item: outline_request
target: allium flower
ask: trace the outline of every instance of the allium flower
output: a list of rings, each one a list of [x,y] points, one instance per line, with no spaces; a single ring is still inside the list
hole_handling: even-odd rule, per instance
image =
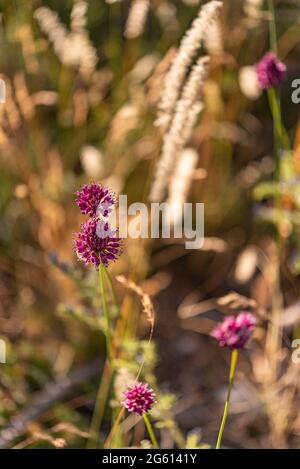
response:
[[[215,338],[219,343],[222,348],[226,346],[232,349],[240,349],[244,348],[244,347],[251,336],[253,328],[256,322],[254,316],[250,313],[245,312],[241,312],[238,316],[229,316],[211,332],[211,336]]]
[[[107,222],[96,217],[93,217],[83,224],[80,231],[77,234],[75,241],[75,249],[79,259],[83,260],[86,264],[92,263],[98,268],[101,261],[106,267],[111,261],[115,261],[121,253],[121,240],[117,235],[117,230],[111,228]]]
[[[264,56],[256,66],[257,79],[259,84],[262,89],[267,89],[271,87],[278,87],[283,81],[285,77],[286,73],[286,68],[285,64],[280,61],[273,52],[267,52]]]
[[[155,395],[153,390],[149,387],[147,383],[135,383],[129,387],[127,391],[124,393],[125,399],[122,403],[126,409],[130,412],[134,412],[140,415],[142,415],[150,410],[155,402]]]
[[[91,184],[83,186],[80,190],[75,193],[77,197],[76,202],[80,209],[82,213],[88,215],[92,217],[96,216],[100,216],[107,217],[116,201],[115,194],[111,190],[96,183],[91,183]]]

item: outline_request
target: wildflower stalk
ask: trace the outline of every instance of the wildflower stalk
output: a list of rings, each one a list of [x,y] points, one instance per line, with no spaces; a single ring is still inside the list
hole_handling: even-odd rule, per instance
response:
[[[107,354],[109,362],[111,363],[112,357],[112,342],[111,327],[111,323],[109,311],[107,301],[105,285],[105,268],[102,262],[101,261],[99,268],[99,274],[101,290],[101,293],[103,309],[106,325],[106,338]]]
[[[280,317],[283,307],[283,298],[281,292],[280,265],[283,248],[283,238],[280,224],[282,213],[282,199],[280,191],[281,187],[282,172],[281,156],[283,151],[290,151],[290,147],[289,138],[283,123],[281,107],[280,94],[278,90],[274,87],[270,87],[267,91],[268,99],[273,121],[273,126],[274,144],[276,160],[276,180],[279,187],[279,191],[275,197],[274,205],[277,224],[277,251],[274,255],[272,261],[272,274],[270,282],[270,287],[273,292],[272,299],[272,320],[268,327],[266,343],[266,354],[269,365],[269,373],[266,374],[265,383],[266,386],[271,386],[276,383],[278,371],[278,352],[282,338],[282,329],[280,325]],[[269,37],[271,49],[277,56],[277,34],[275,10],[273,0],[268,0],[268,9],[270,14],[269,29]]]
[[[147,414],[145,413],[144,412],[143,417],[144,421],[148,432],[152,443],[155,449],[159,449],[159,446],[156,438],[154,434],[150,420]]]
[[[218,436],[216,447],[216,449],[220,449],[224,430],[226,423],[228,415],[231,393],[233,385],[234,380],[235,372],[238,356],[238,351],[239,350],[235,349],[232,352],[231,357],[231,361],[228,387],[227,394],[223,416]]]

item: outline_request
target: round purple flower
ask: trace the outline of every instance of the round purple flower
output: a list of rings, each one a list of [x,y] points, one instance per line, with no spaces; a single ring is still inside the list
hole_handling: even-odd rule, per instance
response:
[[[109,214],[113,205],[115,204],[116,200],[115,194],[111,190],[96,183],[91,183],[91,184],[83,186],[80,190],[75,193],[77,197],[76,202],[80,209],[82,213],[88,215],[92,217],[96,216],[100,216],[107,217]]]
[[[285,64],[280,61],[273,52],[267,52],[263,57],[256,66],[257,79],[259,84],[262,89],[267,89],[273,87],[278,87],[282,83],[285,78],[286,74],[286,68]]]
[[[87,264],[92,263],[98,268],[101,261],[105,267],[112,261],[115,261],[121,253],[121,240],[117,235],[117,230],[110,227],[110,226],[107,222],[96,217],[93,217],[83,224],[80,231],[77,233],[75,241],[75,249],[78,257]]]
[[[134,412],[138,414],[138,415],[142,415],[150,410],[155,402],[155,394],[153,390],[149,387],[147,383],[135,383],[129,387],[127,391],[124,393],[125,399],[122,403],[126,409],[130,412]]]
[[[211,332],[211,336],[215,338],[219,343],[220,347],[228,347],[232,349],[240,349],[244,348],[244,347],[251,336],[256,321],[254,317],[251,313],[242,312],[236,316],[229,316]]]

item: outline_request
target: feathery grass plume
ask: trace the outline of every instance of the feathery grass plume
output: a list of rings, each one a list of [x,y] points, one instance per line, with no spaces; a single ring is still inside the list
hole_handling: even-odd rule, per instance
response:
[[[143,33],[145,24],[150,6],[150,0],[133,0],[128,16],[126,24],[124,36],[129,39],[133,39],[139,37]]]
[[[177,159],[191,135],[197,116],[203,107],[201,99],[201,93],[207,72],[209,57],[201,57],[193,67],[185,85],[180,99],[176,104],[174,117],[169,131],[165,136],[163,143],[162,154],[157,166],[155,178],[153,182],[149,198],[152,201],[161,201],[168,183],[168,179],[171,173]]]
[[[283,82],[286,77],[286,65],[278,59],[276,55],[272,52],[267,52],[262,58],[256,65],[256,69],[257,77],[259,84],[260,88],[264,90],[274,87],[278,87]]]
[[[194,173],[198,159],[198,154],[193,148],[185,148],[182,152],[178,160],[170,182],[168,202],[170,209],[170,214],[172,225],[181,222],[181,209],[187,198],[188,193],[191,186]]]
[[[220,1],[213,0],[204,5],[201,9],[197,17],[193,22],[191,27],[186,33],[182,40],[177,54],[170,69],[165,78],[165,83],[160,104],[157,124],[163,132],[168,129],[171,123],[172,117],[188,68],[191,64],[203,40],[208,27],[217,20],[219,10],[222,4]]]

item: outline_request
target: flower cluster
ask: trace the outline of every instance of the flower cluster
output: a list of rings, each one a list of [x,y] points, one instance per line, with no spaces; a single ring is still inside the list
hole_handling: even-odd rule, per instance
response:
[[[251,313],[246,312],[242,312],[236,316],[229,316],[211,332],[211,336],[215,338],[219,343],[220,347],[228,347],[232,349],[243,349],[250,338],[256,321],[254,317]]]
[[[128,390],[124,393],[125,399],[122,403],[126,409],[130,412],[134,412],[138,414],[138,415],[142,415],[150,410],[155,402],[155,394],[153,390],[149,387],[147,383],[136,383],[131,385]]]
[[[76,202],[80,209],[82,213],[88,215],[92,217],[96,216],[100,216],[107,217],[116,201],[115,194],[111,190],[96,183],[92,183],[89,185],[84,185],[81,190],[76,192],[77,197]]]
[[[116,202],[115,194],[107,188],[93,182],[92,184],[83,186],[80,191],[76,192],[77,197],[76,202],[83,214],[91,216],[82,226],[81,230],[77,233],[75,241],[75,248],[78,258],[82,260],[87,264],[92,264],[99,268],[100,262],[106,267],[111,261],[115,261],[121,253],[121,240],[117,235],[117,230],[111,227],[108,222],[107,218],[113,207]]]
[[[267,52],[263,57],[256,66],[256,72],[259,85],[262,89],[268,89],[272,87],[278,87],[282,83],[285,78],[286,74],[286,68],[285,64],[280,61],[273,52]]]

